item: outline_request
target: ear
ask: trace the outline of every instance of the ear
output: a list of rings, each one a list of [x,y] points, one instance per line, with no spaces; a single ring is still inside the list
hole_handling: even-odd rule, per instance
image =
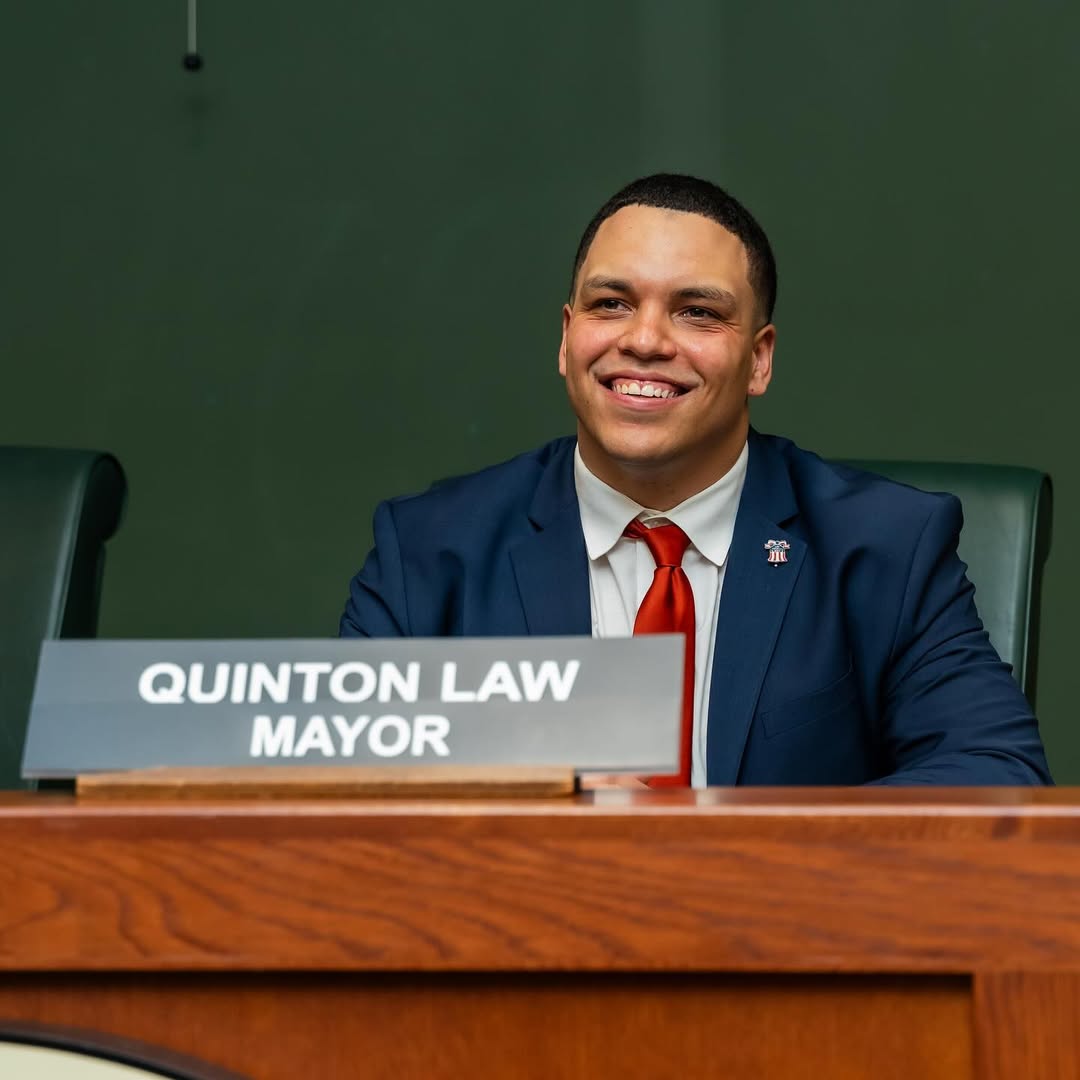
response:
[[[572,312],[570,305],[566,303],[562,310],[562,336],[559,351],[559,372],[564,378],[566,374],[566,347],[567,333]]]
[[[755,335],[752,345],[752,353],[750,377],[747,391],[749,396],[760,396],[764,394],[771,380],[776,333],[775,326],[770,323],[760,329]]]

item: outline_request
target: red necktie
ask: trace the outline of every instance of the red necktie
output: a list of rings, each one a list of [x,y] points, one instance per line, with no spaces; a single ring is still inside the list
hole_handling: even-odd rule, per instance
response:
[[[679,774],[651,777],[648,782],[651,787],[690,785],[691,772],[694,701],[695,611],[692,587],[680,563],[690,540],[678,526],[671,524],[649,528],[635,520],[623,531],[626,537],[645,540],[656,564],[653,581],[639,608],[634,625],[634,634],[663,633],[684,633],[686,640],[684,665],[680,754]]]

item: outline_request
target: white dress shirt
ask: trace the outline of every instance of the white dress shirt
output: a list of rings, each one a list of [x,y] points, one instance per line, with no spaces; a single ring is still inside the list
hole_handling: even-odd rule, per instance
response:
[[[588,558],[593,637],[632,636],[637,611],[654,577],[655,563],[647,545],[622,536],[625,527],[636,518],[648,527],[669,523],[677,524],[691,540],[681,563],[693,589],[695,608],[695,674],[691,780],[693,787],[706,786],[706,747],[711,674],[720,594],[738,506],[746,474],[748,451],[746,445],[732,468],[713,484],[665,513],[643,507],[592,475],[575,449],[575,483]]]

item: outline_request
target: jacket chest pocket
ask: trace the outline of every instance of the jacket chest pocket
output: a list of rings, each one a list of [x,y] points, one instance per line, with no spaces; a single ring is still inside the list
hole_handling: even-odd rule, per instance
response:
[[[819,690],[788,700],[759,713],[759,718],[767,738],[772,738],[812,722],[848,711],[856,711],[858,704],[858,687],[853,668],[849,667],[845,675]]]

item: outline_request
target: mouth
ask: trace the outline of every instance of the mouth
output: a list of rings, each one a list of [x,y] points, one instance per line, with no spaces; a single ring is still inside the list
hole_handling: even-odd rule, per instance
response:
[[[637,378],[621,375],[616,375],[600,381],[605,388],[628,404],[642,404],[646,401],[668,401],[678,398],[688,392],[687,388],[683,387],[668,380],[651,378]]]

